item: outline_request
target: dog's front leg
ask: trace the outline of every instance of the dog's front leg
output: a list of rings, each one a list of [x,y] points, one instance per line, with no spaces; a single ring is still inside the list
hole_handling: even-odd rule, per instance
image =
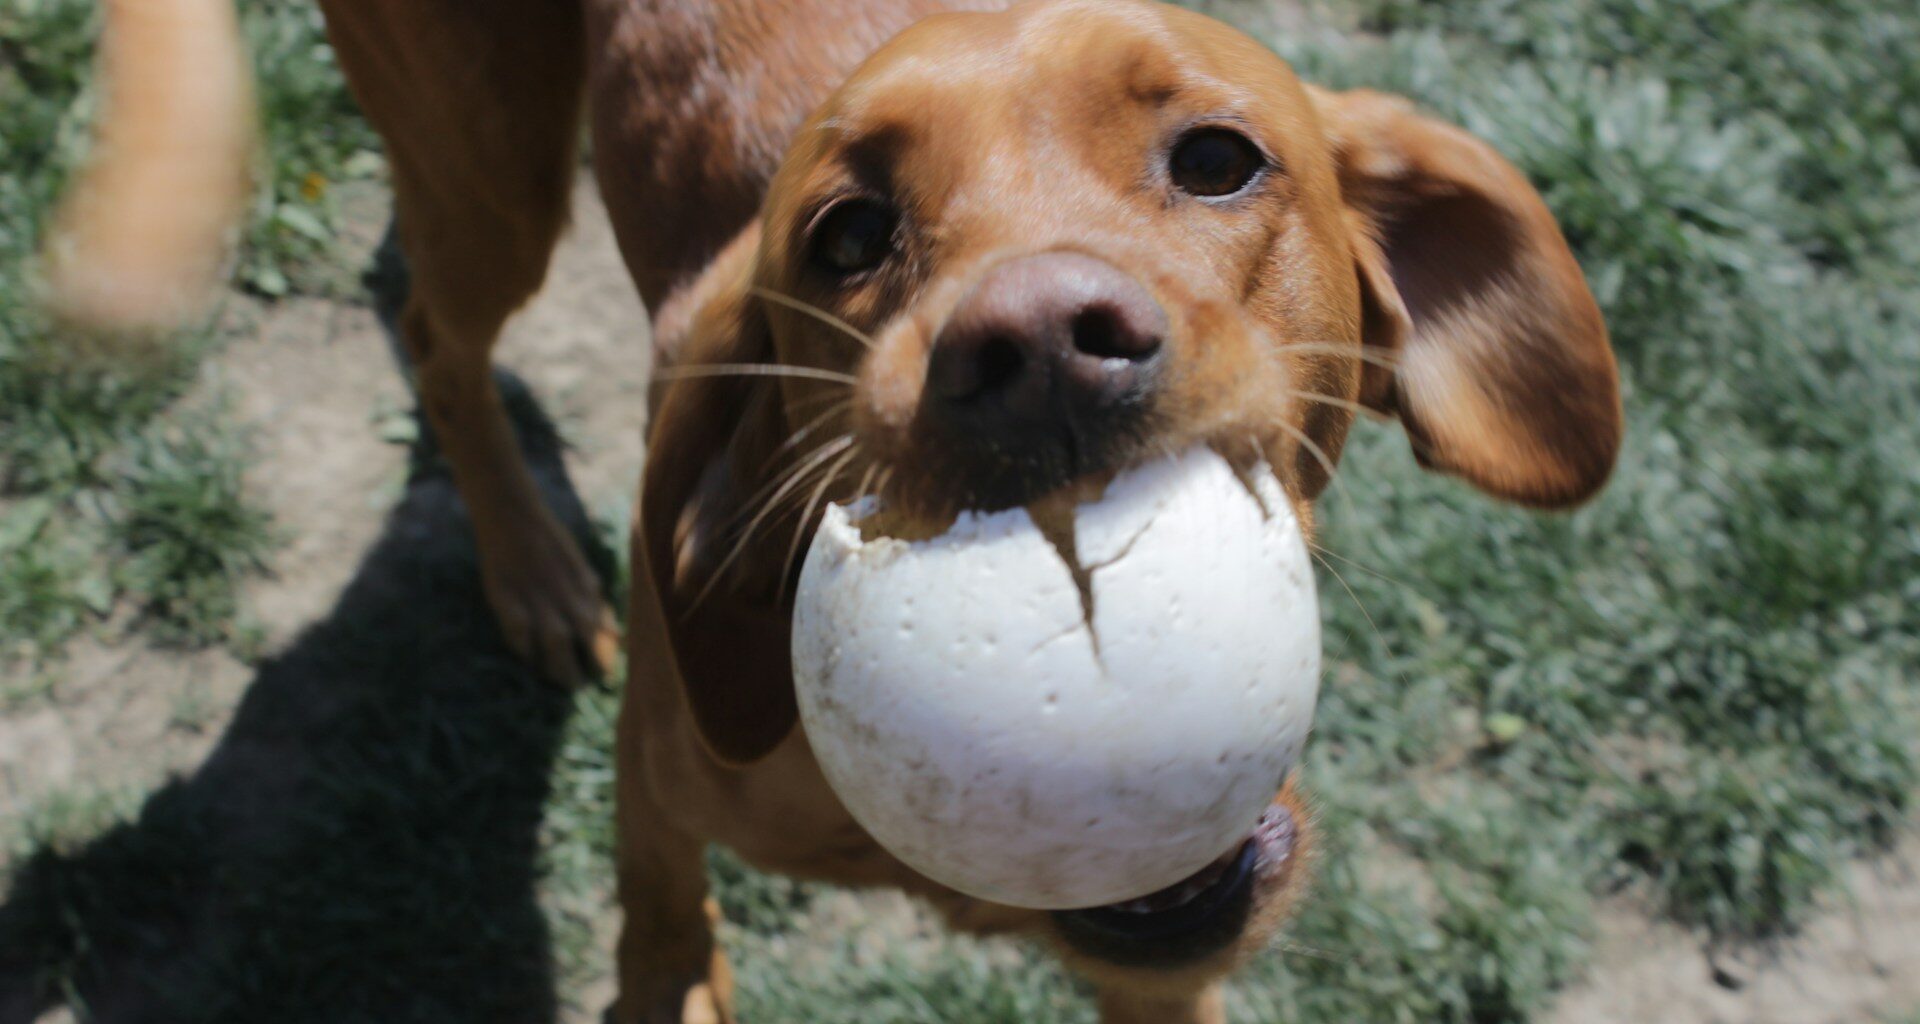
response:
[[[1098,1003],[1100,1024],[1226,1024],[1223,995],[1218,984],[1213,984],[1194,994],[1183,996],[1146,995],[1105,987],[1099,990]]]
[[[708,896],[702,844],[673,830],[660,810],[623,800],[619,813],[620,838],[619,891],[625,917],[617,952],[619,995],[609,1017],[613,1024],[734,1024],[731,972],[713,936],[719,910]]]

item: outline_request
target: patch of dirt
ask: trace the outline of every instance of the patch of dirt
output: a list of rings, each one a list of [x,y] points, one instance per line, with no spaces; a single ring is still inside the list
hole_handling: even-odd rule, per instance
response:
[[[50,798],[149,789],[171,773],[190,769],[206,756],[253,673],[226,650],[180,651],[158,649],[137,640],[112,642],[84,638],[71,645],[48,703],[34,701],[18,712],[0,716],[0,820],[12,820]],[[15,838],[10,829],[0,833],[0,868],[5,868],[7,848]],[[139,686],[124,685],[128,679],[139,679]]]
[[[211,371],[239,399],[237,411],[254,432],[260,454],[248,481],[273,512],[287,542],[274,558],[274,577],[251,586],[245,604],[268,632],[269,647],[278,647],[335,599],[356,565],[353,557],[370,545],[405,476],[406,448],[379,435],[412,401],[375,315],[364,303],[298,299],[264,311],[258,330],[224,350]],[[618,255],[610,225],[594,188],[583,179],[575,194],[575,223],[556,253],[545,290],[509,322],[494,357],[529,382],[574,449],[568,465],[582,494],[594,508],[623,507],[637,487],[644,428],[648,337],[646,317]],[[352,223],[348,252],[351,264],[364,266],[382,228],[387,208],[385,194],[373,189],[342,199]]]
[[[405,423],[412,401],[377,318],[365,300],[297,298],[269,304],[236,293],[229,299],[221,330],[232,339],[203,367],[203,381],[187,403],[224,400],[247,429],[254,449],[246,486],[271,515],[281,544],[271,556],[271,574],[248,582],[240,599],[246,624],[260,630],[263,654],[278,652],[336,601],[378,532],[405,479],[407,447],[381,436],[390,423]],[[130,637],[82,637],[69,647],[49,701],[0,718],[0,818],[11,818],[58,792],[145,790],[202,762],[225,727],[254,670],[228,650],[168,651]],[[574,447],[570,468],[590,507],[620,516],[637,489],[644,421],[648,335],[645,314],[624,271],[598,194],[584,179],[577,191],[575,226],[563,240],[544,291],[510,322],[495,356],[531,384]],[[380,187],[348,185],[339,198],[348,221],[341,257],[350,268],[366,265],[385,225],[388,199]]]
[[[1840,894],[1801,933],[1778,945],[1710,952],[1703,936],[1654,917],[1623,900],[1602,909],[1590,978],[1563,995],[1547,1024],[1642,1024],[1653,1021],[1675,1024],[1865,1024],[1920,1007],[1920,838],[1910,837],[1883,858],[1851,865],[1847,873],[1848,892]]]

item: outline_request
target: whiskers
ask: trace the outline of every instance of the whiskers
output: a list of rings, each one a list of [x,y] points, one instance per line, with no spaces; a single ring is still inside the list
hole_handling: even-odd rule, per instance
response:
[[[1346,555],[1336,553],[1309,538],[1308,554],[1332,578],[1358,611],[1374,641],[1390,652],[1394,646],[1354,587],[1335,565],[1333,560],[1404,589],[1413,590],[1411,586]],[[1365,365],[1397,371],[1402,363],[1398,353],[1376,351],[1348,342],[1317,340],[1309,341],[1275,342],[1275,350],[1285,356],[1326,356],[1357,361]],[[1348,507],[1357,507],[1358,502],[1337,470],[1333,456],[1304,429],[1282,416],[1272,417],[1267,425],[1286,435],[1316,462],[1333,490]],[[1349,397],[1285,385],[1279,393],[1285,400],[1330,407],[1377,418],[1381,413]],[[1257,437],[1252,439],[1257,451],[1262,447]],[[1396,670],[1395,674],[1404,679],[1404,672]]]
[[[777,476],[728,521],[724,529],[734,526],[743,515],[747,517],[744,527],[738,530],[725,555],[709,573],[708,578],[687,609],[689,614],[703,604],[713,593],[746,550],[762,526],[784,507],[788,498],[800,490],[812,474],[829,465],[842,466],[847,456],[857,453],[857,441],[849,434],[843,433],[814,448]],[[833,476],[829,473],[824,479],[830,481]]]
[[[1283,420],[1275,419],[1274,424],[1311,454],[1326,474],[1329,482],[1341,489],[1342,496],[1351,501],[1351,496],[1345,493],[1344,483],[1337,474],[1334,461],[1322,446],[1312,440],[1303,430]],[[1259,447],[1256,439],[1255,444],[1257,451]]]
[[[859,382],[854,374],[834,369],[776,363],[693,363],[655,369],[655,381],[669,381],[721,377],[780,377],[829,382],[852,386]],[[830,327],[872,351],[877,345],[872,338],[828,311],[794,297],[759,286],[750,286],[750,294],[769,302],[794,310]]]
[[[876,348],[876,343],[872,338],[826,310],[788,295],[758,286],[752,286],[749,290],[754,296],[801,313],[837,330],[869,350]]]
[[[755,543],[772,543],[765,533],[766,526],[786,516],[793,516],[792,529],[780,566],[779,585],[783,588],[791,577],[819,512],[835,488],[850,479],[850,472],[864,461],[865,465],[857,486],[846,496],[851,500],[880,492],[892,475],[891,468],[865,457],[864,450],[850,431],[843,431],[794,456],[791,463],[776,473],[724,523],[720,530],[729,547],[688,607],[688,614],[699,607],[727,580],[728,575]],[[844,411],[849,401],[843,400],[832,405],[786,439],[772,456],[777,461],[782,453],[800,449],[808,435],[821,429],[832,417]]]
[[[859,382],[853,374],[818,367],[800,366],[772,363],[694,363],[685,365],[661,367],[654,371],[653,380],[658,381],[671,381],[723,377],[783,377],[827,382],[851,386]]]
[[[1363,364],[1396,371],[1402,363],[1398,353],[1373,351],[1358,344],[1329,341],[1289,341],[1276,343],[1277,351],[1283,355],[1328,356],[1357,360]],[[1295,388],[1287,388],[1282,391],[1286,398],[1339,408],[1359,414],[1378,417],[1378,411],[1346,397]]]
[[[1282,392],[1284,397],[1314,404],[1325,405],[1349,411],[1359,415],[1377,415],[1377,411],[1353,400],[1338,396],[1293,388],[1285,388]]]
[[[1397,353],[1374,351],[1357,344],[1327,341],[1295,341],[1279,343],[1278,350],[1284,354],[1325,355],[1355,359],[1365,364],[1388,369],[1396,369],[1402,361]]]
[[[857,375],[839,369],[771,362],[716,362],[664,367],[655,371],[656,382],[722,378],[796,379],[835,385],[819,395],[800,398],[787,408],[792,414],[821,399],[828,404],[791,433],[768,455],[768,467],[781,466],[758,490],[716,528],[716,541],[725,541],[727,548],[686,610],[689,614],[703,604],[727,579],[770,522],[796,513],[793,539],[787,544],[780,579],[788,579],[817,512],[830,493],[863,458],[863,451],[851,431],[843,430],[807,448],[808,444],[853,405],[853,389],[859,382]],[[757,286],[749,289],[757,298],[803,313],[870,350],[876,346],[872,338],[833,314],[791,296]],[[863,494],[878,479],[883,487],[890,472],[869,460],[858,492]]]
[[[856,457],[860,454],[859,447],[856,443],[828,468],[814,489],[795,523],[792,537],[783,560],[779,579],[784,587],[785,581],[792,578],[793,567],[803,542],[806,538],[815,513],[827,492]]]

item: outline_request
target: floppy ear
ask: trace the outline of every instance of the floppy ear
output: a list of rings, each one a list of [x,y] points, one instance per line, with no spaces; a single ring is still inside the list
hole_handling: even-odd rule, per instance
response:
[[[1335,93],[1312,91],[1328,134],[1353,232],[1363,302],[1365,343],[1388,356],[1392,367],[1370,363],[1364,372],[1361,397],[1367,406],[1399,416],[1422,465],[1462,477],[1492,495],[1533,506],[1564,507],[1581,502],[1600,489],[1614,465],[1622,429],[1617,370],[1600,312],[1556,222],[1525,176],[1484,143],[1458,128],[1419,116],[1405,100],[1366,91]]]
[[[791,680],[789,618],[781,606],[779,581],[755,583],[754,559],[726,559],[741,510],[782,434],[780,405],[766,378],[688,375],[656,386],[635,546],[634,637],[658,637],[649,651],[645,639],[634,643],[634,672],[672,672],[707,750],[724,763],[738,766],[764,757],[788,735],[798,718]],[[681,317],[663,309],[655,345],[672,369],[689,370],[704,364],[771,363],[773,350],[762,310],[748,295],[758,232],[751,229],[730,245],[695,287]]]

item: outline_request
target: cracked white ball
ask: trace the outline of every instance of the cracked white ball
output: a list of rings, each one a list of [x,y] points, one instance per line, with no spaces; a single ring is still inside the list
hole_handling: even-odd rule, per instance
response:
[[[1098,501],[1076,507],[1071,546],[1050,541],[1025,509],[963,514],[944,534],[925,541],[863,536],[856,507],[829,507],[803,565],[792,626],[795,683],[805,734],[830,784],[856,820],[899,860],[935,881],[977,898],[1034,909],[1081,908],[1132,899],[1180,882],[1246,838],[1301,753],[1318,691],[1320,643],[1313,574],[1299,524],[1270,471],[1243,482],[1218,454],[1199,447],[1118,475]]]

